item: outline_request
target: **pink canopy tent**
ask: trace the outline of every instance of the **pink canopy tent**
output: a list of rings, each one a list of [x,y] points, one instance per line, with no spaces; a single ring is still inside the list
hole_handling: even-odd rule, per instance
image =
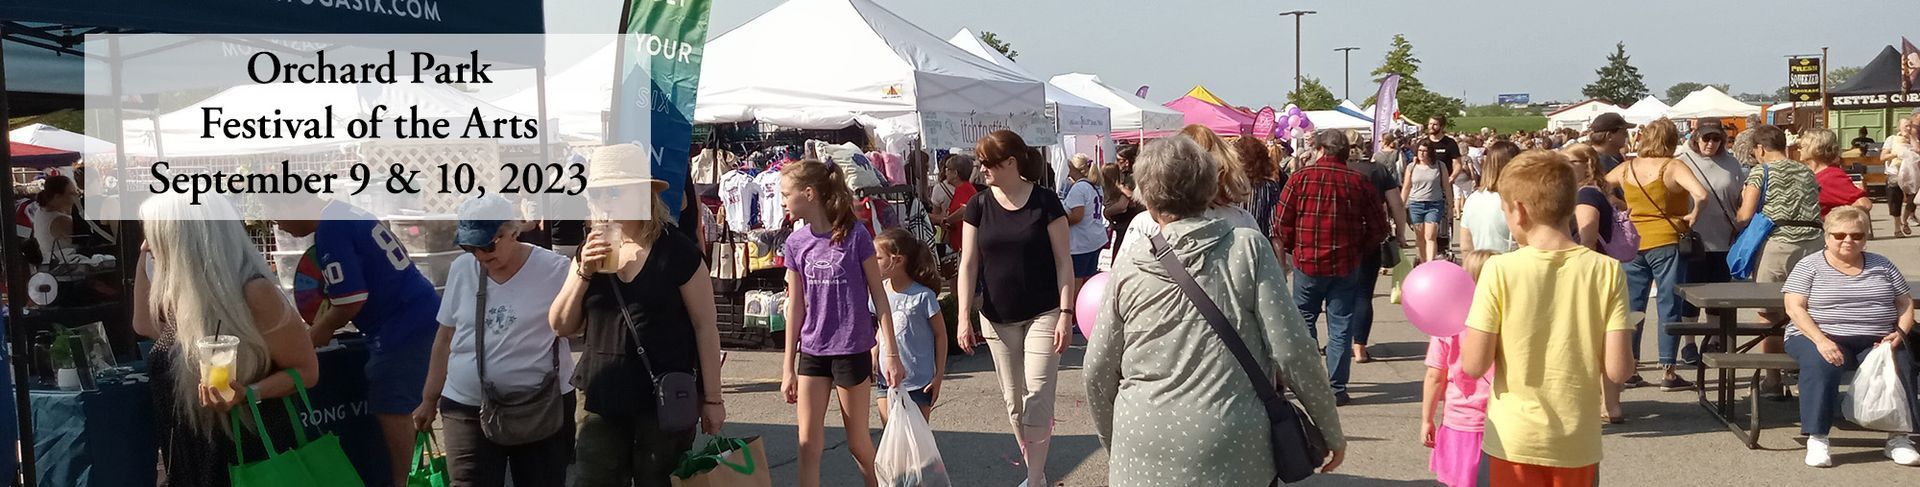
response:
[[[1183,113],[1186,125],[1198,124],[1205,126],[1224,137],[1235,137],[1250,133],[1254,121],[1253,117],[1228,107],[1211,103],[1190,95],[1165,103],[1165,107]]]

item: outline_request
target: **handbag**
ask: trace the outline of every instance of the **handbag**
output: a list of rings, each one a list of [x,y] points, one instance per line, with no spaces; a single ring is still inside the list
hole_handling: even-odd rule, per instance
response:
[[[241,410],[230,411],[230,428],[236,460],[229,468],[230,483],[237,487],[278,487],[335,486],[352,487],[365,485],[342,449],[337,437],[325,433],[316,439],[309,440],[290,398],[282,398],[296,441],[295,447],[283,453],[278,452],[265,428],[258,404],[260,400],[250,387],[247,391],[248,407],[267,458],[251,464],[244,463],[241,439]],[[314,414],[304,383],[297,370],[288,369],[305,409],[298,410],[310,416]]]
[[[609,274],[610,284],[624,320],[624,327],[633,342],[633,346],[654,386],[657,427],[664,432],[677,432],[692,429],[700,418],[700,398],[696,376],[692,373],[675,371],[661,374],[655,372],[636,328],[637,323],[631,315],[617,280],[612,278],[613,274]]]
[[[450,484],[444,451],[439,449],[430,431],[417,432],[407,483],[407,487],[446,487]]]
[[[546,374],[538,387],[518,394],[501,394],[487,379],[486,317],[487,313],[488,279],[485,270],[476,259],[475,264],[478,290],[474,318],[476,355],[475,360],[482,391],[479,421],[483,435],[490,441],[505,446],[523,445],[548,438],[560,430],[566,417],[570,414],[561,398],[558,374],[560,368],[557,339],[550,343],[551,371]]]
[[[1276,478],[1273,484],[1298,482],[1314,474],[1329,454],[1322,432],[1298,406],[1287,400],[1258,364],[1253,354],[1236,331],[1228,323],[1223,313],[1172,253],[1164,235],[1156,233],[1149,236],[1152,247],[1169,276],[1206,319],[1212,329],[1238,361],[1267,412],[1270,425],[1270,440]]]
[[[1643,194],[1656,208],[1660,215],[1661,220],[1665,221],[1676,233],[1679,253],[1682,260],[1690,260],[1702,257],[1708,254],[1703,240],[1698,233],[1691,230],[1682,231],[1672,220],[1659,202],[1649,195],[1630,166],[1627,172],[1634,177],[1636,186]],[[1667,165],[1663,164],[1660,170],[1664,173]],[[1671,159],[1667,164],[1671,164]]]

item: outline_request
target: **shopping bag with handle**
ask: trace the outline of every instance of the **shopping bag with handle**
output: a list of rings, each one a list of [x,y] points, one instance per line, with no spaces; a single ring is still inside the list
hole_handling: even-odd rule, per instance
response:
[[[427,431],[417,432],[407,483],[407,487],[448,487],[449,483],[445,455],[438,447],[432,433]]]
[[[324,433],[309,442],[305,427],[301,424],[289,398],[282,398],[287,405],[287,409],[296,439],[296,448],[289,454],[298,455],[311,476],[321,485],[347,487],[364,486],[363,482],[354,466],[346,455],[338,437],[329,433]],[[307,390],[298,370],[286,369],[294,382],[303,412],[310,417],[315,415]]]
[[[1890,432],[1913,432],[1908,402],[1910,395],[1903,386],[1895,361],[1905,357],[1897,357],[1892,346],[1881,344],[1874,347],[1861,363],[1850,386],[1850,393],[1843,399],[1842,410],[1845,418],[1865,428]]]
[[[672,485],[679,487],[772,487],[771,477],[762,440],[756,436],[744,438],[711,437],[702,448],[689,451],[683,456],[672,477]]]
[[[230,484],[236,487],[319,487],[323,485],[313,479],[298,455],[278,452],[266,430],[254,392],[249,388],[247,406],[229,411],[230,434],[235,452],[235,463],[229,466]],[[245,463],[241,437],[245,434],[242,424],[242,415],[251,412],[253,428],[262,444],[267,457],[263,460],[251,463]]]
[[[933,436],[931,428],[921,414],[917,405],[901,390],[894,388],[887,391],[890,405],[889,422],[886,426],[875,457],[875,470],[879,485],[885,487],[949,487],[951,483]]]

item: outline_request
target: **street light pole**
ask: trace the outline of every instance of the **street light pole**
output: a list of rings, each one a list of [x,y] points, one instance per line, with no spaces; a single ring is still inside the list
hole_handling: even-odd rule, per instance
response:
[[[1351,52],[1358,49],[1358,47],[1344,47],[1335,49],[1335,51],[1343,52],[1344,56],[1343,79],[1345,86],[1345,98],[1351,101],[1350,66]]]
[[[1295,79],[1296,83],[1294,93],[1300,92],[1302,82],[1301,59],[1301,19],[1306,15],[1316,14],[1316,11],[1302,10],[1294,10],[1296,11],[1283,12],[1278,15],[1285,16],[1291,15],[1295,17],[1296,23],[1296,75]]]

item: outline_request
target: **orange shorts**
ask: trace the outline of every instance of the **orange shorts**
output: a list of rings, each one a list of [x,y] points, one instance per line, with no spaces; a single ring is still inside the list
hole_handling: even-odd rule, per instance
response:
[[[1587,487],[1598,486],[1598,464],[1571,468],[1564,468],[1515,463],[1487,455],[1483,453],[1478,481],[1479,486],[1495,487],[1514,486],[1541,487]]]

